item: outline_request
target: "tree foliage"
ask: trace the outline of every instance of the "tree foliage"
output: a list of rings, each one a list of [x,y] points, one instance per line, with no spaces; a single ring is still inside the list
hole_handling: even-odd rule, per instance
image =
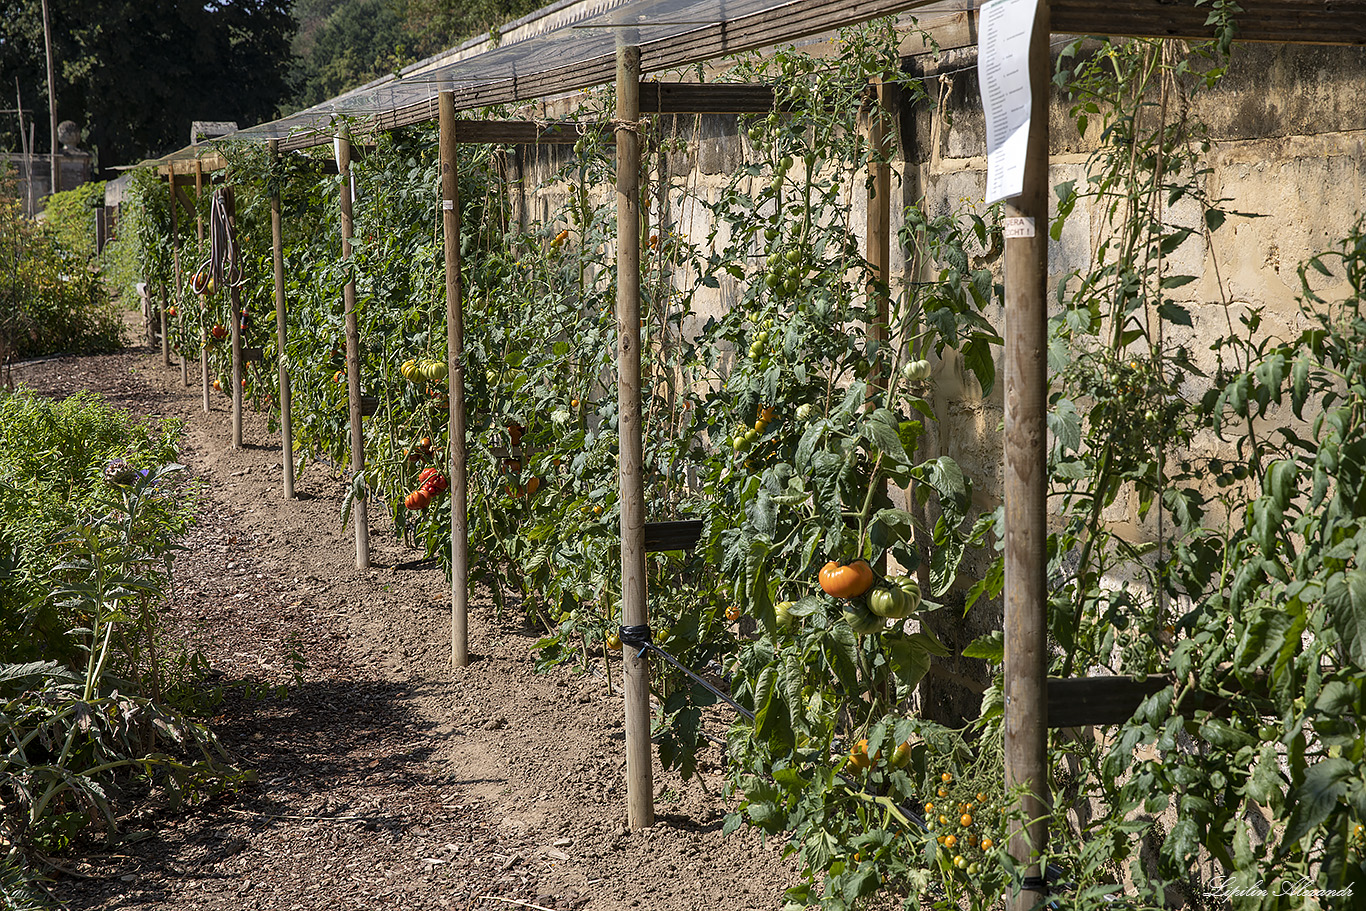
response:
[[[185,145],[193,120],[231,120],[245,125],[272,119],[284,92],[295,25],[288,0],[235,0],[231,2],[187,2],[183,0],[72,0],[51,7],[58,118],[76,122],[102,168],[129,162]],[[40,0],[15,0],[0,21],[0,84],[13,88],[17,79],[25,109],[36,110],[41,124],[48,97]],[[0,119],[0,148],[20,148],[16,117]],[[48,130],[39,128],[38,151],[47,151]]]

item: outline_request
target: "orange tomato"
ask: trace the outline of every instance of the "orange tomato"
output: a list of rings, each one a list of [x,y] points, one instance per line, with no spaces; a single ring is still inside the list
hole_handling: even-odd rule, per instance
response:
[[[851,764],[860,771],[868,769],[872,763],[878,759],[880,754],[875,753],[870,757],[868,753],[868,744],[866,739],[861,739],[850,748],[850,758]]]
[[[848,599],[857,597],[863,594],[872,586],[874,579],[871,568],[867,562],[861,559],[849,564],[843,565],[836,561],[830,561],[820,570],[819,579],[822,589],[833,597]]]

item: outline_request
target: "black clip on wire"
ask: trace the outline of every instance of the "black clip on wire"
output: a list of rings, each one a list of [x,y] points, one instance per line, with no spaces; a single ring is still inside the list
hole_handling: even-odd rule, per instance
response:
[[[621,642],[625,645],[633,647],[639,647],[638,658],[642,657],[653,645],[652,638],[652,632],[648,624],[640,624],[629,626],[620,626],[618,635]]]

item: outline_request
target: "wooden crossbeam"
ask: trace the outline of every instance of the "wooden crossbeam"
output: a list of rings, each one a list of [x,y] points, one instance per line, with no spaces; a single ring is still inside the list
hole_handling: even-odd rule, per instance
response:
[[[678,521],[653,522],[645,523],[645,552],[656,552],[676,550],[689,550],[696,545],[702,533],[704,524],[702,520],[682,520]]]
[[[1050,677],[1047,682],[1048,727],[1055,728],[1120,724],[1130,719],[1141,703],[1154,693],[1174,685],[1172,675],[1164,674],[1137,679],[1118,676],[1064,678]],[[1275,715],[1275,710],[1264,682],[1264,675],[1257,675],[1249,684],[1241,685],[1230,678],[1220,685],[1228,691],[1221,693],[1196,690],[1185,691],[1175,709],[1186,714],[1205,710],[1217,716],[1228,717],[1233,699],[1253,706],[1262,714]]]
[[[1051,0],[1052,32],[1057,33],[1207,40],[1214,36],[1214,27],[1206,24],[1211,8],[1173,0]],[[1331,45],[1366,45],[1366,0],[1238,0],[1242,10],[1234,15],[1237,41]]]
[[[773,109],[775,96],[773,87],[765,85],[734,83],[679,83],[643,82],[640,87],[641,112],[658,114],[695,113],[765,113]]]
[[[1172,686],[1173,681],[1168,675],[1146,677],[1141,680],[1120,676],[1067,678],[1049,677],[1047,684],[1048,727],[1057,728],[1120,724],[1130,719],[1143,700],[1162,689]]]

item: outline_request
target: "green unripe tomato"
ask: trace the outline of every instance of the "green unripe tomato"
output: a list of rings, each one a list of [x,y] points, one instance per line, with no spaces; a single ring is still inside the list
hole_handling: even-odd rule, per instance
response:
[[[771,290],[776,290],[781,286],[783,279],[775,272],[768,272],[765,277],[765,285]]]
[[[744,440],[747,446],[753,444],[758,438],[758,432],[751,428],[743,433]]]
[[[795,294],[799,287],[799,281],[795,278],[787,278],[783,284],[784,291],[789,294]]]
[[[802,257],[802,252],[796,248],[790,248],[784,253],[784,257],[789,264],[795,264],[799,262]]]
[[[909,602],[908,597],[899,587],[877,587],[870,594],[868,600],[870,611],[879,617],[891,619],[900,619],[906,616]]]
[[[885,623],[884,619],[874,614],[866,608],[850,602],[844,606],[842,611],[843,619],[857,635],[868,635],[880,631]]]
[[[893,580],[894,586],[906,597],[906,613],[908,614],[919,609],[922,599],[922,593],[917,581],[909,576],[901,576]]]
[[[775,618],[776,624],[779,629],[786,629],[790,627],[793,619],[791,613],[791,609],[794,605],[794,602],[788,601],[780,601],[775,606]]]
[[[903,366],[902,371],[903,376],[908,380],[914,382],[921,382],[930,378],[932,371],[931,366],[927,360],[920,360],[910,361]]]
[[[771,241],[776,239],[779,235],[779,231],[774,226],[770,226],[765,229],[764,233],[765,239]]]

